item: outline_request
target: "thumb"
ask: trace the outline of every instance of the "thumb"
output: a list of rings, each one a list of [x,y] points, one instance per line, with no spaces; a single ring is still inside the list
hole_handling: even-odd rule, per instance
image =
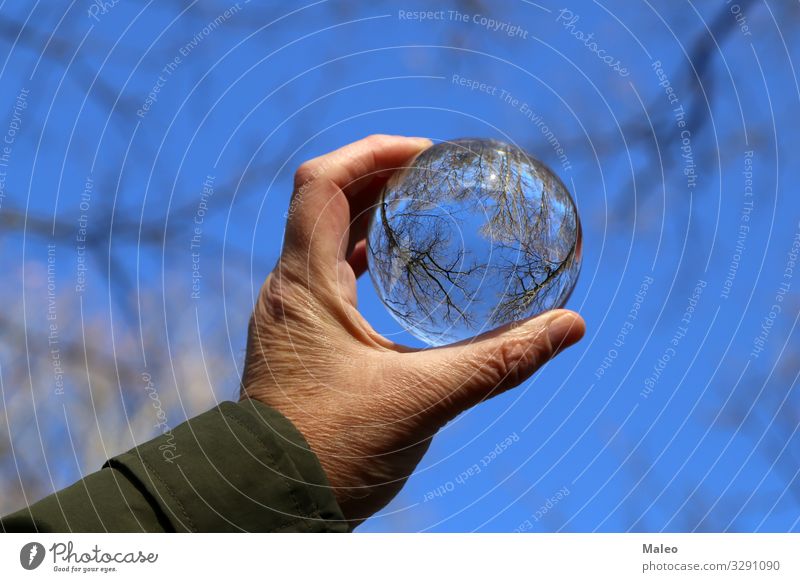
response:
[[[419,363],[432,380],[430,384],[434,401],[430,407],[440,410],[447,419],[453,418],[468,408],[490,397],[519,385],[550,359],[582,338],[585,331],[584,321],[578,314],[567,310],[554,310],[527,320],[512,323],[472,339],[441,348],[419,352],[414,355],[425,361]]]

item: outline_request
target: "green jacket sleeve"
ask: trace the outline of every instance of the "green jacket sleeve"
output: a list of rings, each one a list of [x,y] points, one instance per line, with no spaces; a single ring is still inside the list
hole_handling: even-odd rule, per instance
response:
[[[239,403],[226,402],[156,438],[110,460],[98,472],[91,474],[69,487],[0,520],[0,529],[7,532],[140,532],[232,532],[245,531],[278,532],[344,532],[348,529],[318,460],[296,428],[278,412],[256,401],[249,400]]]

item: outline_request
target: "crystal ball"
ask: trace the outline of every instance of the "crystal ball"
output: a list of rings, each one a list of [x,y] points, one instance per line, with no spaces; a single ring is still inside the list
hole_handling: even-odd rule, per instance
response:
[[[378,294],[390,314],[411,334],[433,347],[465,339],[500,326],[564,305],[577,281],[581,258],[581,226],[575,205],[565,185],[548,167],[516,146],[490,139],[460,139],[439,143],[422,152],[404,168],[397,170],[389,179],[372,214],[367,237],[367,256],[370,275]]]

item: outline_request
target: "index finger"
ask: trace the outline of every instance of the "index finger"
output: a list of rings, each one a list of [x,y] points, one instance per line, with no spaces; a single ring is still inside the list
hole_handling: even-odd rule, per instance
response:
[[[331,268],[335,271],[337,262],[345,259],[345,251],[348,245],[351,216],[351,207],[365,208],[373,202],[362,200],[365,196],[373,198],[378,194],[364,189],[365,180],[401,166],[415,155],[433,144],[429,139],[384,135],[373,135],[301,164],[295,175],[295,187],[291,203],[284,244],[284,254],[303,259],[309,267]]]

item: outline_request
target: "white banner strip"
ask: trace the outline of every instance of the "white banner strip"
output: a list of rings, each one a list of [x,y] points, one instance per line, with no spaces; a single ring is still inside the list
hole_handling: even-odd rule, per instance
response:
[[[299,580],[352,581],[399,580],[410,581],[438,580],[475,581],[500,580],[671,580],[800,581],[800,538],[793,534],[363,534],[342,535],[240,534],[152,535],[140,534],[63,534],[29,535],[12,534],[0,536],[0,572],[3,580],[94,579],[122,581],[181,579],[195,575],[204,580]]]

